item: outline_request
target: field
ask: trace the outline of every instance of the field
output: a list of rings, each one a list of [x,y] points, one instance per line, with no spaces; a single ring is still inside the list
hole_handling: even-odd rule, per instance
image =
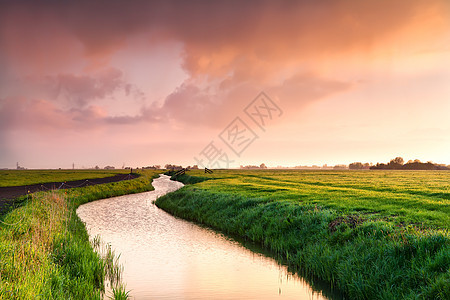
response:
[[[117,174],[124,174],[129,173],[129,170],[125,170],[119,169],[121,170],[0,170],[0,187],[13,186],[17,186],[46,183],[55,182],[73,181],[77,180],[86,179],[102,178],[116,175]]]
[[[110,248],[102,258],[93,248],[98,247],[98,243],[91,244],[84,225],[75,213],[76,208],[81,204],[91,201],[126,194],[152,190],[151,180],[159,171],[144,171],[137,179],[72,189],[34,193],[23,205],[0,217],[0,299],[104,299],[104,280],[107,275],[114,277],[118,270],[114,265],[114,256]],[[126,292],[125,287],[117,286],[114,298],[119,299],[125,298]],[[41,171],[30,171],[35,173],[37,179]],[[92,173],[84,173],[91,178]],[[57,177],[57,181],[65,180]]]
[[[157,202],[158,206],[178,216],[198,222],[261,244],[272,251],[274,255],[287,260],[292,267],[304,276],[325,280],[333,287],[353,299],[450,299],[450,172],[446,171],[285,171],[279,170],[223,171],[218,170],[209,175],[194,171],[177,179],[186,182],[197,182],[178,191],[160,198]]]
[[[276,200],[292,202],[300,204],[315,204],[349,213],[375,214],[371,217],[386,218],[398,223],[404,222],[436,228],[450,228],[450,172],[430,171],[347,171],[277,171],[265,170],[263,171],[217,171],[208,177],[217,180],[201,182],[194,187],[214,192],[237,194],[250,198],[259,198],[264,201]]]

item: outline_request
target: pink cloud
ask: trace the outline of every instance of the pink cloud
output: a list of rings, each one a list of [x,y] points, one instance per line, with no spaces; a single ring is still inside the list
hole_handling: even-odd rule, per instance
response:
[[[255,1],[217,3],[209,1],[198,1],[194,3],[179,1],[135,1],[131,6],[119,1],[113,3],[98,1],[78,1],[74,3],[41,1],[12,3],[3,7],[1,15],[3,37],[7,42],[4,48],[8,55],[24,58],[27,63],[39,63],[43,67],[60,64],[69,64],[69,60],[78,50],[81,44],[85,57],[98,66],[107,66],[109,55],[122,47],[129,36],[144,33],[154,42],[166,39],[179,40],[185,44],[185,69],[194,74],[214,73],[221,76],[232,70],[236,65],[252,57],[278,65],[287,61],[299,61],[325,55],[335,55],[362,50],[375,50],[379,45],[386,47],[386,39],[424,21],[423,17],[447,18],[449,5],[445,0],[423,1],[394,1],[360,2],[341,0],[329,2]],[[421,39],[427,38],[428,32],[420,32],[416,38]],[[430,31],[440,29],[433,26]]]
[[[438,43],[450,26],[450,3],[445,0],[354,1],[350,0],[324,1],[164,1],[134,1],[130,3],[119,1],[78,1],[74,2],[38,1],[1,2],[0,7],[0,136],[3,149],[17,137],[6,139],[7,133],[22,131],[30,133],[74,131],[89,134],[95,130],[109,129],[114,133],[119,127],[137,137],[141,129],[149,125],[169,124],[167,131],[183,128],[219,128],[229,123],[261,91],[266,91],[288,115],[295,115],[307,105],[359,87],[349,76],[341,76],[340,65],[345,70],[347,62],[352,62],[356,57],[364,63],[352,70],[364,79],[373,71],[370,63],[382,61],[381,69],[430,45],[436,52],[449,46]],[[140,53],[157,45],[177,45],[181,62],[177,68],[189,78],[172,91],[155,99],[150,88],[145,88],[146,74],[159,75],[168,64],[162,64],[148,70],[137,63],[118,66],[113,64],[110,57],[127,47],[133,48],[132,38],[143,40]],[[131,50],[123,61],[134,60]],[[129,78],[141,78],[139,87]],[[171,87],[181,82],[170,77],[166,80],[176,82]]]
[[[6,96],[42,97],[68,104],[64,108],[79,108],[92,104],[95,100],[110,97],[119,89],[129,96],[134,86],[125,80],[122,71],[108,65],[110,55],[125,45],[129,36],[144,35],[154,44],[169,39],[180,41],[183,45],[183,67],[191,77],[168,96],[159,109],[142,104],[141,113],[134,116],[107,116],[110,123],[125,124],[168,117],[187,122],[210,125],[228,119],[250,97],[251,91],[255,94],[267,88],[288,107],[296,110],[303,102],[317,100],[344,89],[350,84],[317,75],[295,75],[313,73],[308,67],[311,60],[334,59],[363,50],[373,54],[380,47],[391,47],[386,42],[393,36],[415,26],[422,21],[422,16],[444,16],[448,3],[444,1],[405,1],[358,2],[342,0],[329,3],[309,2],[265,1],[236,3],[232,2],[218,3],[207,1],[188,3],[180,1],[136,1],[132,7],[120,2],[115,3],[80,1],[75,3],[23,2],[4,5],[0,13],[1,39],[0,55],[5,57],[19,78],[31,75],[45,79],[49,95],[32,90]],[[83,72],[70,72],[72,62],[86,66]],[[144,95],[135,87],[134,93],[151,102],[151,95]],[[419,32],[417,39],[428,39],[426,32]],[[443,26],[433,25],[429,30],[440,30]]]
[[[104,112],[99,106],[90,106],[84,109],[78,109],[74,108],[66,111],[62,110],[52,102],[44,100],[17,98],[9,98],[5,99],[1,99],[0,114],[0,131],[19,130],[38,132],[47,131],[56,132],[66,130],[88,129],[93,130],[99,122],[106,116]]]
[[[123,89],[126,94],[130,94],[131,85],[124,82],[121,71],[116,69],[111,68],[102,71],[96,77],[84,75],[79,76],[71,74],[60,74],[56,76],[48,76],[46,77],[51,94],[53,94],[55,98],[62,98],[76,105],[81,107],[96,99],[104,98],[112,95],[117,89]]]

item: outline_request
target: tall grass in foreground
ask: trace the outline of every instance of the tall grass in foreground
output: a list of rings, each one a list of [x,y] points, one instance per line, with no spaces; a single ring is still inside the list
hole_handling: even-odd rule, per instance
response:
[[[121,272],[112,250],[106,251],[107,255],[102,257],[100,253],[95,251],[89,240],[87,232],[84,225],[75,213],[77,207],[84,203],[95,200],[129,193],[147,191],[153,188],[150,183],[156,172],[147,172],[138,179],[75,189],[33,194],[22,207],[16,209],[3,216],[0,225],[0,299],[102,299],[105,288],[104,283],[105,276],[112,278]],[[128,295],[120,281],[117,277],[112,285],[114,294],[117,294],[117,299]]]
[[[110,244],[105,244],[101,242],[100,236],[93,237],[92,244],[95,252],[101,256],[104,267],[106,288],[110,290],[110,294],[109,298],[117,300],[124,299],[129,299],[129,295],[130,291],[126,291],[126,284],[122,280],[123,267],[119,261],[120,254],[116,255]]]
[[[296,184],[294,180],[283,184],[282,180],[268,176],[260,180],[253,176],[262,174],[237,175],[230,171],[220,175],[227,180],[217,178],[183,188],[158,199],[156,205],[177,216],[202,223],[227,233],[234,234],[262,245],[273,252],[275,256],[285,259],[294,270],[311,278],[319,278],[326,281],[352,299],[450,299],[450,236],[447,228],[429,228],[422,226],[418,227],[413,223],[403,223],[388,215],[389,211],[383,216],[379,211],[372,214],[369,209],[361,211],[351,209],[345,195],[340,194],[340,190],[324,193],[324,199],[341,198],[340,207],[346,205],[345,209],[339,209],[328,200],[321,202],[320,197],[324,188],[288,190],[290,184]],[[340,180],[338,176],[334,181],[330,179],[330,185],[338,185]],[[314,184],[322,180],[318,175],[316,179],[309,177]],[[357,178],[353,177],[353,186],[358,184]],[[399,191],[411,189],[415,187],[405,187]],[[386,199],[392,196],[392,192],[388,192]],[[276,181],[271,185],[266,182]],[[371,172],[366,176],[374,176]],[[411,211],[411,221],[414,216]],[[262,180],[267,184],[261,185]],[[370,207],[370,201],[366,207]]]
[[[74,215],[66,198],[56,193],[43,193],[32,196],[28,204],[9,213],[4,221],[13,226],[3,227],[0,233],[1,278],[0,297],[7,299],[31,299],[35,298],[48,299],[79,299],[84,298],[101,299],[101,294],[103,290],[103,264],[101,258],[94,252],[86,241],[87,236],[82,224]]]

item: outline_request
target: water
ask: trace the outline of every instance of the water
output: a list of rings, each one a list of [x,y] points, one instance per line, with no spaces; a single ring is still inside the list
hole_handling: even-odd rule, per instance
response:
[[[115,251],[120,254],[120,261],[124,267],[123,279],[133,299],[326,299],[321,292],[314,291],[302,278],[288,272],[287,267],[278,264],[275,260],[260,253],[251,251],[238,242],[214,231],[174,217],[156,207],[152,202],[158,197],[168,192],[181,188],[183,184],[171,181],[168,176],[163,176],[153,181],[155,191],[106,199],[88,203],[79,207],[77,213],[85,223],[91,237],[100,235],[103,242],[110,243]]]

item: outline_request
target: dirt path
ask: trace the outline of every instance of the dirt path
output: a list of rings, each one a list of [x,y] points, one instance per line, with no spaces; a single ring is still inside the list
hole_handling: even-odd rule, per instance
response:
[[[73,181],[63,182],[55,182],[39,184],[20,186],[4,187],[0,187],[0,215],[5,211],[9,209],[9,207],[15,203],[14,199],[21,196],[39,191],[49,190],[54,189],[64,189],[94,185],[121,181],[124,180],[134,179],[140,175],[134,174],[117,174],[117,175],[110,177],[90,179],[86,179]]]

